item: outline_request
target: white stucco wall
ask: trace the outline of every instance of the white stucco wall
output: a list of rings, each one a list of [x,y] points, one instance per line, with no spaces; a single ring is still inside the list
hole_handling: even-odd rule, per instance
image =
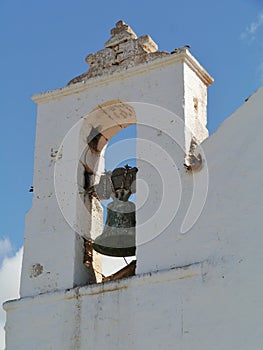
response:
[[[7,350],[46,349],[152,349],[181,350],[200,349],[215,350],[220,349],[261,350],[263,341],[262,304],[263,283],[260,277],[260,267],[262,263],[262,230],[261,226],[262,200],[262,165],[260,161],[263,100],[263,87],[255,94],[221,126],[217,132],[202,143],[200,147],[204,164],[199,172],[188,173],[183,166],[185,140],[185,128],[181,127],[180,120],[192,117],[193,97],[205,99],[198,107],[206,111],[206,95],[203,87],[181,62],[166,63],[151,70],[142,71],[110,81],[94,80],[91,85],[80,87],[77,92],[72,88],[67,88],[55,97],[38,97],[39,108],[36,150],[33,209],[28,213],[21,290],[21,299],[4,303],[7,312],[6,335]],[[83,247],[81,238],[67,222],[59,209],[54,192],[54,158],[51,154],[51,147],[56,152],[68,130],[98,105],[116,98],[139,103],[130,103],[136,114],[138,143],[137,147],[138,167],[141,165],[137,196],[137,263],[136,276],[122,280],[84,286],[90,278],[82,263]],[[74,140],[65,144],[57,163],[65,162],[69,173],[77,164],[81,142]],[[73,214],[77,211],[77,196],[74,191],[71,202]],[[145,102],[157,104],[168,109],[146,105]],[[184,79],[192,77],[192,84],[185,84]],[[67,182],[65,188],[74,184]],[[205,123],[205,114],[201,119]]]
[[[31,349],[35,348],[42,349],[87,349],[91,348],[126,349],[201,349],[213,350],[218,349],[261,350],[263,341],[262,306],[263,283],[259,273],[262,262],[262,229],[261,224],[262,202],[262,165],[260,161],[261,143],[263,88],[247,101],[243,106],[224,122],[217,132],[208,139],[202,145],[209,171],[209,188],[206,201],[200,217],[190,231],[183,235],[178,234],[187,203],[182,202],[183,208],[178,214],[178,224],[174,229],[174,237],[168,234],[161,235],[141,247],[149,268],[154,261],[159,271],[136,276],[128,279],[25,298],[4,304],[7,311],[7,322],[6,326],[8,350]],[[189,196],[189,174],[181,173],[181,180],[184,193]],[[203,169],[194,176],[202,178]],[[168,269],[168,265],[178,267]]]
[[[91,348],[126,349],[205,349],[261,349],[263,337],[262,315],[263,307],[262,302],[263,284],[258,272],[262,262],[262,230],[261,226],[262,198],[261,176],[262,164],[258,161],[261,147],[263,87],[221,126],[217,132],[204,142],[203,147],[209,171],[210,182],[206,203],[199,219],[190,232],[179,238],[175,231],[174,245],[170,237],[158,237],[150,243],[144,245],[144,253],[154,258],[157,265],[164,256],[170,261],[173,250],[179,258],[173,261],[177,267],[114,282],[84,287],[66,291],[25,298],[21,300],[7,303],[5,307],[8,315],[6,328],[9,350],[34,348],[37,340],[37,349],[87,349]],[[181,179],[183,186],[188,186],[189,175],[184,174]],[[203,176],[201,170],[197,176]],[[158,250],[159,254],[152,254]]]
[[[24,253],[20,292],[22,297],[83,285],[93,281],[94,275],[83,264],[83,243],[81,237],[94,238],[101,233],[101,214],[92,210],[92,205],[82,205],[83,178],[78,171],[88,133],[92,127],[107,128],[109,122],[120,129],[126,121],[123,115],[118,119],[103,117],[94,110],[108,101],[117,100],[127,101],[135,111],[135,116],[127,117],[127,122],[138,123],[138,135],[145,139],[147,143],[138,141],[137,148],[140,160],[152,161],[153,151],[148,141],[152,141],[169,153],[174,167],[178,163],[182,169],[186,144],[184,121],[193,117],[184,106],[188,103],[185,96],[189,96],[192,105],[192,95],[186,91],[191,82],[198,92],[198,81],[203,80],[209,84],[213,80],[187,51],[181,54],[168,56],[150,63],[141,65],[125,72],[99,78],[92,79],[84,84],[79,84],[33,97],[38,104],[38,110],[34,174],[34,194],[32,210],[27,214]],[[152,205],[158,204],[162,188],[160,187],[153,201],[149,201],[144,210],[137,212],[137,221],[142,223],[147,215],[152,217]],[[146,179],[148,188],[155,186],[156,180],[152,175],[151,169],[143,166],[139,172],[142,179]],[[88,157],[94,171],[100,173],[103,169],[103,155],[97,157],[91,152]],[[150,232],[153,224],[160,224],[160,219],[155,217],[154,222],[142,227],[138,227],[138,238],[141,231]],[[137,198],[138,203],[145,201],[143,186],[141,186]],[[191,75],[185,67],[189,64],[196,71]],[[201,119],[206,121],[206,108],[203,107]],[[171,134],[170,140],[165,141],[165,130]],[[161,223],[165,224],[167,220],[164,216]],[[168,182],[172,183],[173,171]],[[206,94],[202,103],[206,106]],[[138,267],[139,274],[145,270]],[[147,271],[148,264],[142,261]],[[104,131],[106,137],[113,136]],[[176,147],[176,142],[180,142],[180,147]],[[87,215],[89,209],[93,216]],[[160,155],[164,160],[166,155]],[[175,176],[179,179],[177,172]]]

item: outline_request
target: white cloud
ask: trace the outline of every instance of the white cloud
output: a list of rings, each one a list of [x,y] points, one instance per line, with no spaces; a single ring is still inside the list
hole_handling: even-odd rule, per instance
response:
[[[103,275],[108,276],[116,272],[126,266],[125,260],[121,258],[116,258],[108,256],[103,256],[102,259],[102,269]],[[128,263],[130,263],[133,259],[134,261],[134,257],[126,257],[127,264]]]
[[[6,239],[0,240],[0,263],[12,250],[12,246],[10,240],[8,238],[4,238]]]
[[[19,297],[19,293],[20,277],[22,261],[23,248],[21,248],[14,256],[10,257],[5,257],[0,268],[0,306],[1,304],[0,313],[0,350],[4,349],[5,343],[4,327],[5,321],[5,311],[1,308],[4,301],[12,299],[15,299]],[[6,254],[12,250],[11,244],[8,239],[4,244],[3,241],[0,241],[1,244],[0,247],[3,247],[3,253]]]
[[[257,20],[252,22],[245,30],[241,35],[241,39],[247,39],[254,40],[256,37],[256,33],[258,30],[263,24],[263,12],[259,14]]]

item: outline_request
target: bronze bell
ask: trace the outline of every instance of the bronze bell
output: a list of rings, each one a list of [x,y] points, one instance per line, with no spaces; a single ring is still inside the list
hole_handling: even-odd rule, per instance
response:
[[[131,194],[135,192],[135,179],[138,168],[132,168],[127,165],[123,168],[118,168],[113,171],[112,174],[108,174],[107,180],[109,180],[112,191],[111,196],[113,197],[113,201],[107,205],[107,217],[104,229],[101,235],[96,238],[93,244],[93,248],[98,252],[104,255],[118,257],[131,256],[135,255],[135,226],[136,222],[135,217],[135,204],[128,200]]]

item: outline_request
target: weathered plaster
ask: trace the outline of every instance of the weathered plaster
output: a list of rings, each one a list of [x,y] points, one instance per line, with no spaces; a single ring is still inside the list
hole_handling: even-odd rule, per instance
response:
[[[36,140],[33,207],[27,216],[25,247],[21,284],[21,299],[4,303],[7,314],[6,332],[7,350],[38,349],[123,349],[127,350],[148,349],[184,350],[261,349],[263,340],[262,311],[263,284],[256,271],[262,263],[262,183],[261,141],[263,88],[249,98],[245,104],[223,123],[215,134],[206,139],[206,88],[213,81],[191,55],[187,47],[155,61],[141,64],[110,76],[106,74],[56,91],[36,96],[35,100],[38,104],[38,120]],[[136,277],[93,285],[95,273],[84,266],[84,237],[92,239],[101,232],[101,214],[98,200],[86,201],[83,192],[83,170],[87,166],[96,182],[104,168],[104,153],[107,140],[130,123],[137,123],[137,163],[140,179],[137,189]],[[184,165],[185,153],[189,152],[194,137],[200,143],[195,151],[202,153],[202,162],[197,171],[188,171]],[[85,148],[88,136],[95,127],[103,136],[96,145],[96,152]],[[92,220],[86,212],[95,214]],[[95,265],[100,268],[99,256]],[[54,171],[57,177],[54,184]]]
[[[150,272],[122,280],[58,291],[7,302],[4,307],[7,312],[6,334],[7,340],[7,350],[41,349],[76,349],[99,348],[134,350],[147,348],[172,350],[205,349],[209,350],[234,349],[244,350],[251,349],[261,349],[263,340],[262,305],[263,284],[254,268],[262,265],[262,231],[261,227],[262,199],[262,188],[258,185],[261,181],[262,166],[260,159],[263,88],[254,95],[220,127],[218,131],[202,144],[209,167],[210,183],[206,204],[198,221],[186,235],[177,235],[183,215],[178,215],[173,235],[163,234],[140,248],[140,268]],[[182,200],[183,212],[187,203],[189,187],[189,175],[183,175],[182,180],[185,195]],[[201,170],[197,176],[203,176]]]
[[[21,283],[21,295],[26,296],[90,283],[94,281],[94,275],[83,265],[84,243],[81,237],[94,240],[102,231],[102,213],[95,199],[88,201],[83,186],[83,179],[85,167],[94,174],[93,181],[98,181],[100,174],[104,169],[104,144],[118,131],[130,124],[137,123],[138,136],[142,130],[142,137],[156,143],[172,157],[173,161],[184,172],[184,158],[189,148],[189,136],[184,127],[184,122],[199,133],[197,137],[200,141],[208,134],[205,128],[206,118],[206,96],[203,92],[212,81],[210,77],[189,52],[186,47],[179,52],[148,63],[144,63],[119,73],[92,78],[82,83],[74,84],[59,90],[35,96],[34,100],[38,103],[38,110],[34,172],[34,195],[32,208],[27,215],[25,236],[26,236]],[[194,123],[187,120],[194,117],[187,110],[187,103],[193,104],[193,97],[198,97],[202,106],[198,118],[193,118],[198,123],[202,123],[202,134]],[[98,152],[92,152],[87,146],[87,139],[93,129],[104,135],[100,140]],[[36,262],[42,265],[48,273],[43,273],[36,279],[29,278],[33,266]],[[140,171],[141,176],[147,179],[149,188],[154,185],[155,179],[150,176],[151,169],[144,167]],[[152,154],[152,150],[144,151],[144,146],[137,143],[137,152],[146,159]],[[95,269],[100,271],[99,257],[95,253],[94,258]],[[138,211],[137,216],[138,223],[143,220],[146,211]],[[145,200],[139,189],[137,197],[138,204]],[[160,196],[157,191],[152,205],[158,205]],[[135,115],[127,113],[129,108],[134,110]],[[169,180],[174,185],[174,178],[180,179],[177,175]],[[151,202],[146,214],[151,215]],[[166,139],[167,132],[174,141]],[[188,85],[193,85],[194,90],[189,91]],[[180,147],[176,147],[176,142],[181,143]],[[127,112],[123,107],[126,102]],[[141,230],[138,226],[138,237]],[[143,130],[147,124],[147,132]],[[108,111],[112,117],[107,117]],[[157,216],[155,222],[159,225]]]
[[[207,87],[213,83],[213,79],[194,57],[191,54],[187,48],[185,48],[178,53],[163,57],[155,60],[151,62],[147,62],[139,64],[138,66],[132,67],[126,70],[113,73],[115,74],[91,78],[91,79],[61,88],[33,95],[32,99],[37,103],[54,99],[57,99],[66,96],[85,91],[108,84],[113,83],[116,81],[129,79],[131,77],[145,73],[155,70],[159,68],[166,67],[173,64],[183,62],[191,68],[195,73],[203,82]]]

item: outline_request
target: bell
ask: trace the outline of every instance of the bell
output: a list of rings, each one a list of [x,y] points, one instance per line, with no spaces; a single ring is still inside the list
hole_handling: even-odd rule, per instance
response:
[[[104,255],[119,257],[131,256],[135,255],[135,204],[129,201],[128,199],[131,194],[135,192],[135,176],[138,168],[132,168],[127,165],[123,168],[116,168],[108,178],[111,184],[113,201],[107,205],[107,217],[105,226],[101,235],[96,238],[93,244],[93,248],[98,252]]]
[[[93,248],[98,252],[104,255],[119,257],[131,256],[135,255],[135,206],[133,202],[127,201],[123,201],[118,199],[114,199],[114,201],[108,204],[107,209],[107,217],[105,226],[102,234],[96,238],[93,244]]]

